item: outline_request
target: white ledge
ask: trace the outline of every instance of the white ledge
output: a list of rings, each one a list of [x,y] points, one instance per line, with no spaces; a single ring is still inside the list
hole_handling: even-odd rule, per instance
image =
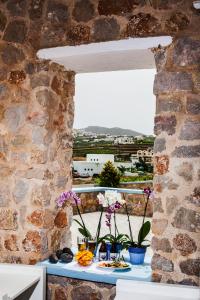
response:
[[[58,47],[39,50],[37,54],[40,59],[48,59],[63,65],[68,69],[71,69],[78,73],[97,72],[107,71],[124,70],[142,69],[155,68],[154,56],[150,49],[151,49],[160,45],[164,47],[170,45],[172,42],[172,36],[160,36],[158,37],[136,38],[131,38],[123,40],[86,44],[88,45],[70,46]]]

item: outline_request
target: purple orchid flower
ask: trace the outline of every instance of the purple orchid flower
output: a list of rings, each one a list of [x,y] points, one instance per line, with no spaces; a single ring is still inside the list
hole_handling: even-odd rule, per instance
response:
[[[56,201],[56,202],[58,206],[58,207],[62,207],[63,206],[65,202],[69,201],[71,204],[75,205],[79,205],[81,203],[81,199],[76,195],[76,193],[70,190],[71,191],[66,191],[61,193],[61,194]]]

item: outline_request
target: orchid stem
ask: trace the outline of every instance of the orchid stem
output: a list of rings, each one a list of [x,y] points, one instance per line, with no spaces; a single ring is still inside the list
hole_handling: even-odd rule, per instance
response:
[[[103,207],[102,205],[101,212],[98,225],[97,229],[96,238],[97,244],[98,242],[98,241],[100,234],[101,228],[101,224],[103,213]]]
[[[117,231],[116,218],[116,214],[114,210],[114,219],[115,233],[115,240],[116,238]]]
[[[79,207],[77,202],[76,201],[76,205],[79,216],[82,222],[83,228],[84,226],[85,233],[87,233],[86,227],[83,219],[81,215]]]
[[[131,241],[133,244],[133,238],[131,226],[130,220],[130,216],[128,210],[127,204],[125,204],[126,212],[128,219],[129,229]]]

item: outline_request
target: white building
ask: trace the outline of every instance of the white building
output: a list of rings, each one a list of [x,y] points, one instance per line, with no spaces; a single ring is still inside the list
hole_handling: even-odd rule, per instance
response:
[[[80,175],[85,174],[89,174],[89,176],[93,176],[95,174],[100,174],[102,171],[104,166],[107,161],[111,161],[114,165],[116,168],[120,166],[125,166],[123,167],[129,168],[133,167],[133,163],[129,162],[114,162],[114,155],[110,154],[87,154],[86,159],[86,161],[73,161],[73,166],[74,170],[78,172]]]
[[[126,136],[122,136],[124,137],[119,137],[115,138],[114,143],[115,144],[134,144],[134,138],[132,137]]]
[[[86,162],[90,162],[101,163],[105,164],[108,161],[114,162],[114,155],[112,154],[87,154],[86,158]]]

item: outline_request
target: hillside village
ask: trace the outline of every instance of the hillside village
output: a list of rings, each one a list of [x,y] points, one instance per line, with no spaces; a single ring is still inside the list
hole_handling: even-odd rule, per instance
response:
[[[125,176],[131,179],[134,177],[138,177],[139,174],[143,175],[152,173],[152,164],[153,150],[154,136],[148,136],[128,129],[114,128],[108,128],[95,126],[91,126],[84,129],[74,129],[73,134],[74,138],[73,161],[73,174],[75,178],[85,178],[97,176],[102,172],[104,165],[107,161],[111,161],[118,170],[122,169]]]

